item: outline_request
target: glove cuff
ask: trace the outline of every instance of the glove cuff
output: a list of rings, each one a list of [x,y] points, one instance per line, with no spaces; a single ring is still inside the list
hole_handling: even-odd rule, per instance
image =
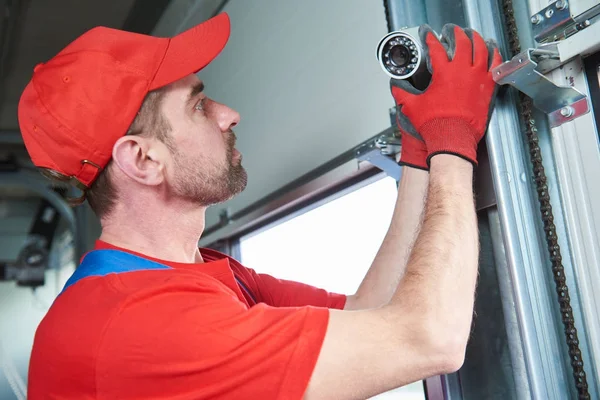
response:
[[[401,151],[399,164],[428,171],[429,169],[427,161],[428,153],[425,143],[417,139],[406,133],[403,132],[401,142]]]
[[[425,139],[428,152],[427,161],[427,165],[430,165],[430,160],[434,155],[443,153],[455,155],[467,160],[477,166],[477,145],[482,135],[477,132],[468,122],[460,118],[436,118],[424,123],[419,130],[421,134]]]

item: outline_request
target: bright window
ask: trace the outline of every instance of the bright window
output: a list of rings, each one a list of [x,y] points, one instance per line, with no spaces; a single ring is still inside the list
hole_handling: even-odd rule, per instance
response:
[[[371,264],[388,229],[396,199],[397,191],[395,179],[387,177],[378,180],[318,207],[264,230],[242,237],[240,242],[241,260],[245,266],[281,279],[298,281],[338,293],[351,294],[356,291]],[[373,399],[382,400],[386,399],[419,400],[425,399],[422,382],[418,382],[378,396]]]

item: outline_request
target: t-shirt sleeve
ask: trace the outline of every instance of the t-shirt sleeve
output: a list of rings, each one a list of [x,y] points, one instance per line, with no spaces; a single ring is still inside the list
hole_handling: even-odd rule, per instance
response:
[[[202,253],[205,258],[212,260],[227,257],[235,274],[241,277],[245,283],[247,283],[250,290],[258,302],[262,302],[275,307],[289,307],[310,306],[344,310],[347,298],[346,295],[326,291],[326,290],[309,285],[289,280],[278,279],[270,275],[256,273],[253,269],[245,267],[236,260],[214,250],[202,248]]]
[[[292,307],[276,308],[261,303],[249,309],[230,292],[211,285],[185,282],[130,296],[113,317],[105,332],[96,360],[98,399],[128,398],[133,399],[163,398],[226,399],[301,399],[307,387],[319,354],[328,324],[329,312],[326,308],[306,307]]]
[[[268,304],[277,307],[287,307],[310,306],[321,307],[335,309],[343,309],[346,302],[346,295],[331,292],[303,283],[287,280],[279,279],[267,274],[259,274],[252,270],[248,269],[252,275],[261,299]]]

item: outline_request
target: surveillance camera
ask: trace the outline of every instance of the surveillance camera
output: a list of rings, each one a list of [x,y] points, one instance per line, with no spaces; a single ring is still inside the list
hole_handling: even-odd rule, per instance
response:
[[[398,31],[391,32],[382,38],[377,48],[377,58],[384,72],[391,77],[397,79],[406,79],[420,75],[427,71],[424,53],[418,33],[420,27],[404,28]]]

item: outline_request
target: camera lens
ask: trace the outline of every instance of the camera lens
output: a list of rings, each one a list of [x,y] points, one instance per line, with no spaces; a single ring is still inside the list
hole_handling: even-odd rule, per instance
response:
[[[390,49],[389,54],[389,58],[392,63],[397,67],[406,67],[410,63],[412,56],[410,50],[406,46],[402,45],[396,45]]]
[[[398,79],[408,79],[422,69],[421,56],[421,52],[419,42],[413,35],[417,32],[418,28],[410,28],[413,30],[391,32],[380,41],[377,50],[377,57],[380,65],[387,74],[393,78]]]

